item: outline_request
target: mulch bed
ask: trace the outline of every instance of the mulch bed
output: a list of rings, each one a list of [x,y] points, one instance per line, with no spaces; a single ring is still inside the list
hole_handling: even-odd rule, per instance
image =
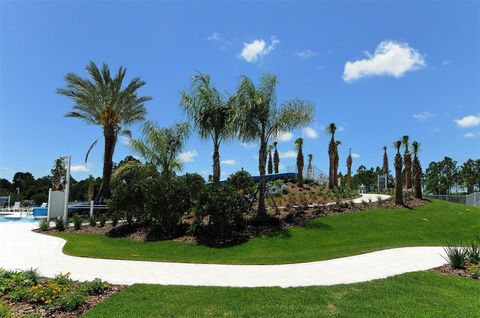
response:
[[[101,295],[88,296],[85,304],[73,311],[68,311],[68,312],[50,308],[46,305],[42,305],[25,301],[18,302],[6,297],[2,297],[2,301],[7,305],[11,313],[15,317],[21,317],[30,315],[37,316],[44,318],[74,318],[79,317],[104,300],[128,286],[121,285],[111,285],[111,287]]]
[[[433,269],[430,271],[434,271],[442,274],[449,275],[459,276],[471,279],[480,280],[473,277],[472,276],[470,272],[466,269],[455,269],[450,266],[450,265],[447,264]]]
[[[265,221],[260,223],[256,222],[254,213],[250,213],[247,217],[247,224],[243,229],[233,232],[229,237],[217,238],[208,237],[208,231],[194,235],[186,235],[185,232],[181,233],[172,238],[174,240],[216,247],[226,247],[241,244],[251,239],[264,235],[274,234],[294,226],[303,225],[315,218],[321,216],[335,215],[347,213],[353,213],[370,210],[377,208],[394,209],[404,208],[413,209],[426,204],[431,201],[412,198],[407,201],[405,205],[396,205],[392,199],[374,203],[364,202],[359,204],[343,203],[325,206],[311,207],[306,206],[290,207],[284,209],[280,209],[278,213],[273,209],[269,209],[271,216]],[[129,226],[124,223],[121,222],[114,228],[111,223],[107,223],[102,227],[98,226],[83,225],[81,229],[77,231],[72,227],[65,229],[64,233],[82,233],[106,235],[112,237],[121,237],[141,241],[156,241],[160,239],[155,236],[155,231],[148,227],[144,227],[137,225]],[[188,224],[193,222],[193,217],[189,216],[184,219],[184,223]],[[59,233],[55,229],[51,229],[46,233]],[[35,230],[36,232],[45,233],[39,230]]]

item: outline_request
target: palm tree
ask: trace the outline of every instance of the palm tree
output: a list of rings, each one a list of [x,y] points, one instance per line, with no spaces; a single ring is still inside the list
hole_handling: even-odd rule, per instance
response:
[[[268,159],[268,167],[267,165],[268,174],[272,174],[273,172],[273,168],[272,151],[273,147],[274,146],[270,145],[267,147]]]
[[[341,141],[337,140],[336,142],[335,140],[335,148],[334,167],[334,185],[337,186],[338,186],[338,177],[339,159],[338,146],[341,145]]]
[[[219,149],[222,141],[232,137],[234,132],[232,124],[233,114],[233,108],[235,97],[233,96],[226,98],[211,84],[210,76],[206,74],[199,74],[192,77],[192,85],[190,94],[184,91],[181,92],[181,106],[190,119],[199,135],[203,139],[212,139],[213,143],[213,182],[218,183],[220,180],[220,158]]]
[[[279,172],[279,167],[280,159],[279,154],[277,148],[277,142],[273,142],[274,151],[274,155],[273,159],[274,163],[274,173],[278,174]]]
[[[347,188],[352,188],[352,176],[351,172],[352,166],[353,161],[351,153],[351,147],[349,150],[349,155],[348,155],[346,164],[347,166],[347,184],[346,182]]]
[[[418,158],[418,154],[422,145],[419,142],[415,141],[412,142],[413,154],[414,154],[413,161],[413,175],[414,183],[415,197],[421,199],[422,199],[422,190],[421,186],[422,170],[420,162]]]
[[[400,150],[402,143],[403,142],[399,140],[394,142],[394,147],[397,151],[395,158],[394,164],[395,170],[395,203],[398,204],[403,204],[402,182],[402,157],[400,154]]]
[[[411,183],[412,179],[412,166],[411,155],[409,151],[409,137],[410,136],[406,135],[402,137],[402,144],[403,144],[405,148],[404,157],[405,177],[405,185],[406,191],[409,191],[412,187]]]
[[[297,173],[298,185],[303,188],[303,173],[304,163],[303,148],[302,150],[303,144],[303,138],[297,138],[295,142],[297,153]]]
[[[307,156],[308,160],[307,171],[307,177],[308,179],[312,179],[313,177],[313,167],[312,163],[313,159],[313,155],[312,154],[308,154]]]
[[[259,154],[259,172],[260,176],[259,185],[258,211],[257,215],[258,219],[266,219],[265,196],[265,187],[266,183],[265,170],[267,155],[267,144],[272,136],[276,136],[283,131],[289,131],[296,128],[305,126],[311,121],[314,109],[313,104],[302,100],[296,99],[285,102],[278,109],[276,98],[276,89],[278,81],[276,76],[271,74],[264,74],[261,78],[259,85],[256,87],[248,77],[244,76],[239,85],[237,92],[237,103],[236,125],[239,129],[239,137],[244,141],[258,140],[260,145]]]
[[[336,127],[335,123],[330,123],[328,127],[326,128],[326,132],[331,135],[331,138],[328,149],[329,159],[329,188],[333,188],[335,185],[334,179],[335,163],[335,153],[336,149],[335,140],[334,136],[336,131]]]
[[[113,156],[117,139],[119,134],[131,135],[128,130],[122,130],[126,126],[144,120],[146,112],[145,103],[152,97],[144,96],[138,96],[137,91],[146,83],[137,77],[130,81],[126,87],[122,88],[123,81],[127,70],[121,66],[112,79],[109,67],[104,63],[101,70],[91,61],[85,68],[92,79],[85,79],[74,73],[69,73],[64,77],[68,87],[58,89],[57,93],[68,97],[74,101],[73,111],[66,114],[67,117],[79,118],[90,124],[101,126],[103,130],[104,144],[104,157],[102,182],[98,197],[109,198],[111,194],[110,187],[113,163]],[[88,154],[97,141],[95,141],[87,152],[86,161],[88,158]]]
[[[383,165],[382,170],[383,174],[387,176],[388,178],[389,170],[388,157],[387,152],[387,148],[385,145],[383,148],[384,152],[383,159]]]
[[[151,122],[145,122],[143,129],[143,139],[132,139],[130,143],[132,150],[140,155],[145,161],[154,165],[159,169],[163,177],[171,177],[177,171],[181,171],[183,164],[178,157],[188,137],[189,128],[187,123],[177,123],[170,127],[166,128],[162,128]],[[130,166],[138,165],[138,161],[129,161],[115,170],[127,169]]]

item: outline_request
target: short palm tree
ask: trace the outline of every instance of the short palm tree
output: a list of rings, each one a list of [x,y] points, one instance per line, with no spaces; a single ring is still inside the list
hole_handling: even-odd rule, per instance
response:
[[[326,129],[326,132],[331,135],[331,139],[329,143],[328,151],[329,159],[329,188],[333,188],[335,185],[334,179],[335,163],[335,153],[336,149],[335,138],[336,127],[335,123],[330,123]]]
[[[334,167],[334,185],[337,186],[338,186],[338,177],[339,159],[338,146],[341,145],[341,141],[337,140],[335,142],[335,148]]]
[[[226,98],[211,84],[210,76],[206,74],[199,74],[192,77],[192,86],[190,92],[181,91],[181,106],[190,119],[199,135],[203,139],[211,139],[213,143],[213,182],[218,183],[220,180],[220,156],[219,151],[222,141],[233,137],[234,133],[232,122],[233,114],[234,96]]]
[[[313,167],[312,163],[313,159],[313,155],[312,154],[308,154],[307,156],[308,160],[307,171],[307,177],[308,179],[312,179],[313,177]]]
[[[402,168],[403,166],[402,157],[400,153],[400,149],[402,144],[402,141],[398,140],[400,141],[395,141],[393,145],[397,152],[395,156],[394,166],[395,168],[395,203],[398,204],[403,204],[402,182]]]
[[[273,142],[274,152],[273,160],[274,164],[274,173],[278,174],[279,172],[279,167],[280,159],[279,154],[277,148],[277,142]]]
[[[307,125],[312,119],[314,108],[313,104],[299,99],[291,100],[283,103],[281,107],[277,107],[276,95],[276,91],[278,80],[276,76],[271,74],[264,74],[261,78],[259,85],[256,87],[250,78],[245,76],[242,78],[237,91],[237,111],[235,123],[239,130],[238,136],[244,141],[249,141],[258,140],[260,145],[259,154],[259,172],[260,176],[259,185],[258,210],[257,215],[258,219],[266,219],[265,197],[266,181],[265,174],[265,170],[267,155],[267,146],[271,137],[276,136],[281,132],[290,130]]]
[[[130,136],[130,132],[123,127],[144,120],[146,112],[145,104],[152,97],[144,96],[139,96],[137,91],[146,83],[139,78],[134,78],[123,88],[123,81],[127,70],[121,66],[113,78],[108,66],[104,63],[101,70],[91,61],[85,68],[92,79],[85,79],[74,73],[69,73],[64,77],[68,87],[56,90],[60,94],[68,97],[74,101],[73,111],[67,113],[67,117],[79,118],[90,124],[101,126],[103,130],[104,143],[104,156],[102,182],[99,193],[101,198],[109,198],[111,194],[110,187],[113,164],[113,156],[118,135],[123,134]],[[96,140],[87,152],[86,160],[91,149],[96,142]]]
[[[349,150],[349,155],[348,155],[346,164],[347,168],[347,179],[346,184],[347,188],[352,188],[352,165],[353,161],[351,153],[351,147]]]
[[[272,174],[273,172],[273,168],[272,151],[273,147],[274,146],[270,145],[267,147],[268,159],[268,164],[267,166],[268,174]]]
[[[409,137],[410,136],[406,135],[402,137],[402,144],[403,144],[405,148],[404,157],[405,179],[405,185],[406,191],[409,191],[412,187],[412,164],[411,155],[409,151]]]
[[[297,152],[297,175],[298,185],[299,187],[303,187],[303,171],[304,165],[303,146],[303,138],[297,138],[295,142],[295,144]]]
[[[132,150],[138,154],[147,162],[152,164],[160,170],[162,176],[168,178],[175,174],[175,171],[181,171],[183,164],[178,158],[188,137],[189,131],[188,123],[177,123],[170,127],[166,128],[162,128],[151,122],[145,122],[143,129],[143,139],[132,139],[130,143]],[[126,169],[130,166],[138,165],[138,161],[130,161],[116,169],[116,172],[122,169]]]
[[[422,174],[422,170],[420,162],[418,158],[418,154],[422,145],[419,142],[415,141],[412,142],[413,154],[414,154],[413,161],[413,175],[414,183],[415,197],[421,199],[422,199],[422,189],[421,184]]]

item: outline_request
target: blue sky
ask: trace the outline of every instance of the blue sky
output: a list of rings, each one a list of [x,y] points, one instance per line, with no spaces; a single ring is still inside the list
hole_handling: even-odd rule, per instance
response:
[[[102,145],[94,149],[88,164],[82,161],[90,143],[101,135],[101,129],[64,116],[71,108],[72,102],[56,93],[56,89],[64,86],[63,77],[69,71],[85,76],[84,66],[90,61],[109,64],[113,70],[122,65],[127,68],[127,77],[141,76],[147,84],[140,92],[155,98],[147,104],[148,118],[164,126],[185,119],[179,107],[179,90],[189,88],[189,77],[197,71],[209,73],[218,87],[225,92],[233,92],[242,74],[257,80],[265,71],[279,75],[278,102],[297,97],[316,103],[315,119],[307,131],[297,130],[283,136],[279,144],[284,169],[294,164],[294,158],[288,158],[294,148],[294,138],[305,137],[305,153],[313,153],[315,166],[327,171],[327,137],[322,127],[333,121],[340,127],[337,136],[343,143],[340,149],[342,171],[350,147],[355,155],[353,167],[381,165],[383,145],[387,145],[393,159],[392,142],[406,133],[423,144],[421,157],[424,168],[430,161],[450,156],[459,161],[480,157],[480,7],[478,2],[349,2],[333,3],[293,2],[201,3],[181,2],[1,2],[0,7],[0,177],[11,178],[14,171],[30,171],[37,177],[49,174],[54,158],[66,154],[72,154],[75,178],[82,179],[91,174],[100,177],[102,165]],[[232,140],[221,147],[222,170],[226,175],[243,167],[253,173],[257,171],[257,147]],[[192,136],[184,149],[185,171],[195,171],[207,175],[211,173],[211,143]],[[121,139],[113,159],[117,162],[131,152]],[[139,137],[139,126],[134,126],[134,136]]]

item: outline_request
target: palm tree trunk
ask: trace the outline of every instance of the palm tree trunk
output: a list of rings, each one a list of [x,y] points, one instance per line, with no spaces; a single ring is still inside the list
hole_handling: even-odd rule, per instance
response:
[[[414,183],[415,197],[419,199],[422,199],[423,195],[422,197],[421,178],[422,173],[421,166],[419,161],[415,156],[413,163],[414,179]]]
[[[395,155],[395,203],[398,204],[403,204],[402,180],[402,158],[400,154]]]
[[[279,163],[280,161],[279,154],[276,148],[275,147],[274,156],[274,173],[277,174],[279,173]]]
[[[266,177],[265,179],[266,171],[266,144],[264,141],[264,137],[262,135],[260,148],[259,153],[259,172],[260,176],[259,185],[258,208],[257,217],[259,219],[264,219],[266,216],[265,198],[266,184]]]
[[[333,137],[332,136],[329,146],[329,188],[333,188],[334,186],[334,170],[335,158],[335,154],[334,150],[335,144]]]
[[[220,163],[219,146],[217,137],[215,137],[214,143],[213,162],[213,183],[219,183],[220,181],[220,172],[221,174],[220,167]]]
[[[104,127],[104,141],[105,139],[104,148],[104,158],[103,169],[102,182],[101,187],[99,193],[99,197],[103,199],[107,199],[111,197],[111,191],[110,187],[113,165],[113,156],[115,147],[115,143],[116,139],[115,132],[113,127]]]

